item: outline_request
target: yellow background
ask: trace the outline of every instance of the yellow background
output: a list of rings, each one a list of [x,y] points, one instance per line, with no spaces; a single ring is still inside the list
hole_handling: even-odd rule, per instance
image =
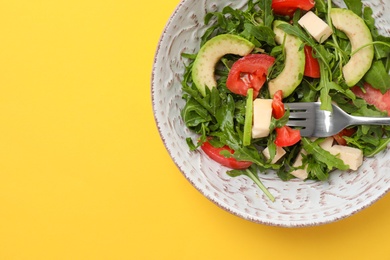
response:
[[[332,224],[316,227],[295,229],[279,228],[255,224],[232,215],[219,208],[196,191],[177,169],[165,149],[156,129],[151,106],[150,79],[155,49],[164,26],[179,0],[153,0],[147,1],[119,0],[0,0],[0,259],[323,259],[390,259],[390,195],[386,196],[374,205],[351,217]]]

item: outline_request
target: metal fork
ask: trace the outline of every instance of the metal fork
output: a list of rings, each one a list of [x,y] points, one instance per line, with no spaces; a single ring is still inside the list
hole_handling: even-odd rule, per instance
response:
[[[390,125],[390,117],[372,117],[352,116],[348,114],[336,105],[332,104],[333,112],[322,110],[320,108],[321,102],[304,102],[300,103],[286,103],[285,105],[289,107],[290,111],[289,121],[286,125],[300,128],[301,136],[308,137],[326,137],[334,135],[338,133],[346,127],[354,125]]]

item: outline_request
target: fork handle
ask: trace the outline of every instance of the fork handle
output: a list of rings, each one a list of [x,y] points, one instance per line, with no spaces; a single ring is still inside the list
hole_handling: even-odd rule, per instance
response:
[[[390,117],[369,117],[357,116],[353,116],[350,121],[349,124],[350,125],[390,125]]]

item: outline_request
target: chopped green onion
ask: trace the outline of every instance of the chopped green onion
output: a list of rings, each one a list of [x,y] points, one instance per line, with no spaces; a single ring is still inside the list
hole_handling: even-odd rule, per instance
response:
[[[251,143],[251,137],[253,118],[253,89],[251,88],[249,88],[247,92],[246,106],[245,119],[244,125],[243,140],[243,145],[245,146],[249,146]]]

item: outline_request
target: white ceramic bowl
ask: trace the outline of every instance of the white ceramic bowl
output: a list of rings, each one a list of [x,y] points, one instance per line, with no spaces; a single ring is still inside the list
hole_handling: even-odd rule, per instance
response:
[[[184,106],[181,89],[181,81],[184,70],[184,65],[187,61],[181,57],[181,53],[193,53],[198,50],[200,38],[205,29],[203,22],[206,12],[219,11],[227,4],[235,8],[241,8],[245,6],[246,0],[182,0],[167,23],[158,45],[153,68],[151,89],[153,107],[156,123],[162,139],[168,151],[176,165],[192,185],[205,196],[219,206],[233,214],[254,222],[269,225],[291,227],[311,226],[328,223],[345,218],[367,207],[383,196],[390,188],[390,162],[389,149],[373,158],[365,159],[362,167],[356,172],[333,172],[328,182],[322,182],[293,180],[286,182],[281,181],[275,174],[260,175],[262,181],[272,194],[277,198],[273,204],[253,182],[244,176],[233,178],[226,175],[227,169],[212,161],[201,151],[190,152],[185,140],[189,136],[195,137],[185,126],[180,116],[180,110]],[[382,0],[372,0],[363,2],[372,7],[381,34],[390,35],[390,3]],[[339,4],[342,1],[333,1]]]

